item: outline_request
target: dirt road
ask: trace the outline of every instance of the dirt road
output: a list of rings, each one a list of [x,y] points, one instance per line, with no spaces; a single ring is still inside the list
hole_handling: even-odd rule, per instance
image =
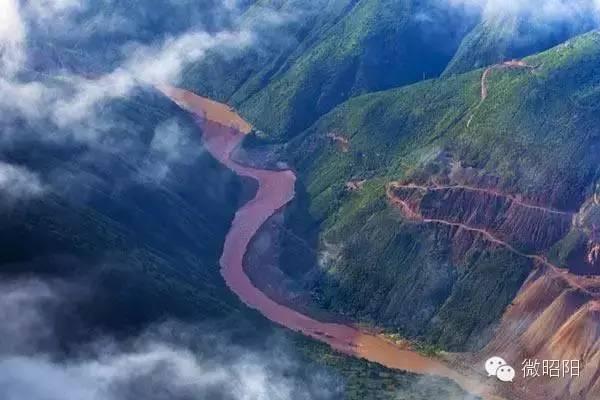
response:
[[[595,288],[600,287],[600,278],[591,278],[575,275],[570,273],[566,270],[550,262],[544,255],[524,253],[513,246],[509,243],[497,237],[491,232],[485,229],[471,226],[465,223],[443,219],[424,218],[419,211],[413,208],[404,200],[394,195],[393,188],[405,188],[423,190],[438,190],[455,188],[459,188],[467,190],[480,191],[492,194],[496,196],[504,196],[514,201],[516,197],[505,194],[488,189],[465,186],[424,186],[413,184],[401,184],[394,181],[388,185],[386,192],[390,202],[400,208],[406,217],[412,220],[425,223],[431,223],[449,226],[479,234],[490,242],[505,248],[518,255],[532,260],[549,269],[550,275],[564,281],[570,286],[578,289],[594,298],[600,298],[600,294],[594,290],[590,291],[589,287]],[[532,205],[521,201],[519,204],[525,207],[529,207],[549,212],[571,214],[567,212],[541,206]]]
[[[523,61],[519,60],[510,60],[502,63],[493,65],[486,68],[482,74],[480,84],[481,89],[480,100],[473,110],[473,112],[469,118],[467,122],[467,128],[469,127],[475,115],[475,113],[481,106],[488,96],[488,87],[487,82],[490,75],[493,70],[498,69],[506,69],[510,68],[517,69],[526,69],[533,70],[535,67],[532,66]]]

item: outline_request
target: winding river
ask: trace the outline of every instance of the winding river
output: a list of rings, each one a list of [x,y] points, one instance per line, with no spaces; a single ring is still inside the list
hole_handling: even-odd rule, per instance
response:
[[[230,156],[252,127],[228,106],[196,95],[188,91],[171,87],[162,86],[158,88],[181,107],[195,115],[202,129],[204,145],[213,157],[240,176],[254,179],[259,183],[255,197],[238,210],[226,238],[220,262],[221,272],[228,287],[248,306],[257,310],[271,321],[325,343],[343,353],[378,363],[390,368],[421,374],[434,375],[451,379],[468,392],[489,399],[499,399],[475,377],[468,377],[453,370],[442,362],[410,350],[402,349],[385,338],[353,326],[319,321],[274,301],[254,286],[243,269],[243,257],[252,238],[267,219],[294,198],[295,175],[291,170],[277,171],[253,168],[236,163]]]

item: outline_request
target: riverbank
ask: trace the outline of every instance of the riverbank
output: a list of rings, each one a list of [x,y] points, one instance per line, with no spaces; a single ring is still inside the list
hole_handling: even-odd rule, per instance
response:
[[[478,379],[465,376],[453,370],[439,360],[427,357],[414,351],[400,348],[384,337],[347,325],[319,321],[276,302],[254,286],[244,271],[243,264],[245,254],[251,240],[268,218],[291,201],[294,197],[295,175],[291,170],[274,171],[248,167],[237,163],[231,159],[232,153],[251,129],[249,124],[240,122],[241,117],[230,114],[234,111],[224,104],[219,112],[214,102],[183,90],[171,88],[160,88],[164,93],[185,109],[191,112],[197,117],[203,132],[203,141],[207,150],[219,161],[240,176],[251,178],[258,182],[258,189],[254,198],[238,210],[226,238],[222,256],[220,260],[221,272],[229,288],[249,307],[257,310],[267,318],[276,323],[325,343],[343,353],[375,362],[390,368],[421,374],[440,376],[451,379],[468,392],[489,399],[497,399]],[[207,104],[211,107],[207,112],[203,107]],[[210,114],[214,119],[207,119]]]

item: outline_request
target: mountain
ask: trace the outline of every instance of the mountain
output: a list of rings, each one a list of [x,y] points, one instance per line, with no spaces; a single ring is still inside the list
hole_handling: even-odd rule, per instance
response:
[[[593,16],[585,14],[563,20],[559,18],[545,19],[532,12],[491,14],[454,7],[445,2],[405,0],[340,0],[309,2],[291,0],[265,1],[254,2],[241,16],[241,26],[258,27],[255,34],[258,45],[225,52],[216,49],[204,60],[189,67],[183,75],[182,85],[235,106],[268,140],[281,142],[293,137],[309,127],[320,117],[348,99],[366,93],[400,87],[423,80],[465,72],[514,58],[520,58],[549,48],[594,27]],[[275,10],[278,22],[264,21],[264,14]]]
[[[2,237],[10,251],[2,253],[3,273],[21,275],[33,273],[93,282],[96,292],[82,312],[101,326],[105,324],[114,329],[132,329],[168,316],[190,318],[223,316],[240,306],[219,281],[217,262],[227,226],[239,201],[241,182],[202,151],[199,137],[190,118],[155,92],[142,89],[130,99],[114,102],[103,111],[103,117],[113,124],[110,143],[100,149],[76,144],[38,143],[32,152],[30,142],[18,143],[3,151],[3,161],[16,165],[23,165],[40,175],[42,180],[52,185],[48,192],[17,207],[8,205],[8,211],[2,214]],[[201,185],[194,178],[198,172],[204,176]],[[114,304],[120,304],[118,313],[113,312]]]
[[[220,348],[222,340],[241,352],[240,357],[271,357],[267,352],[274,351],[285,354],[286,364],[278,367],[294,384],[302,382],[302,395],[312,399],[346,398],[357,399],[367,396],[378,399],[464,396],[464,391],[443,379],[431,378],[426,386],[414,374],[391,372],[378,365],[348,358],[324,346],[284,332],[244,306],[226,286],[219,272],[218,259],[235,210],[252,196],[256,188],[253,182],[242,180],[217,162],[203,148],[199,128],[190,116],[151,88],[139,88],[131,97],[111,102],[102,111],[103,119],[111,122],[109,146],[100,148],[64,143],[37,143],[34,151],[28,147],[32,141],[16,142],[2,152],[3,162],[26,167],[50,185],[41,196],[3,205],[1,236],[7,248],[0,257],[0,284],[23,289],[28,278],[44,284],[58,285],[61,296],[68,297],[68,302],[46,321],[52,328],[52,340],[40,346],[36,351],[50,351],[60,357],[69,357],[96,343],[99,337],[117,337],[124,341],[140,341],[137,335],[158,335],[150,329],[158,324],[163,329],[176,329],[199,338],[192,347],[202,355],[216,358],[214,367],[228,356]],[[279,372],[272,372],[265,390],[277,389]],[[274,361],[269,358],[257,364],[253,368],[268,368]],[[313,380],[305,371],[318,375],[319,386],[307,387]],[[227,399],[229,389],[220,388],[214,392]],[[175,321],[194,327],[165,325],[163,321]],[[45,293],[46,288],[35,286],[35,290]],[[35,131],[33,126],[26,127],[32,135]]]
[[[309,7],[298,1],[258,2],[249,9],[243,17],[250,24],[263,7],[277,5],[276,10],[285,16],[300,8],[302,17],[292,18],[266,34],[259,36],[262,42],[260,47],[247,50],[235,55],[208,57],[206,61],[193,66],[184,73],[183,84],[207,95],[232,103],[257,129],[265,131],[271,140],[283,140],[292,137],[306,128],[319,117],[348,98],[361,94],[405,85],[440,74],[453,56],[465,32],[464,15],[434,1],[388,0],[336,1],[323,2],[322,7]]]
[[[201,132],[195,120],[151,87],[141,85],[82,110],[74,106],[87,102],[68,102],[69,94],[84,87],[110,86],[101,70],[84,77],[77,75],[94,59],[79,59],[77,64],[65,62],[72,53],[58,47],[51,52],[38,52],[43,61],[23,74],[37,85],[56,90],[72,109],[64,110],[59,102],[31,109],[31,114],[5,113],[2,119],[1,183],[0,234],[6,246],[0,257],[1,310],[9,323],[1,331],[6,340],[0,348],[0,369],[7,371],[0,385],[13,393],[24,389],[46,391],[45,379],[29,382],[29,376],[54,376],[65,368],[77,374],[63,396],[71,396],[81,384],[88,390],[96,386],[86,383],[86,373],[100,362],[118,377],[114,398],[126,399],[143,392],[145,398],[160,398],[166,390],[174,398],[187,398],[188,385],[179,385],[179,371],[169,383],[160,362],[194,369],[195,376],[201,376],[206,368],[221,370],[229,380],[233,370],[251,368],[255,375],[242,374],[236,378],[244,385],[256,384],[256,373],[268,376],[261,388],[270,394],[285,386],[285,392],[311,399],[348,398],[419,398],[463,396],[464,391],[445,379],[431,378],[425,386],[417,375],[391,371],[375,364],[352,359],[278,328],[246,306],[226,287],[218,269],[222,246],[236,209],[255,193],[255,183],[239,178],[210,156],[201,143]],[[211,379],[208,386],[194,390],[229,399],[239,398],[236,388]],[[133,378],[121,367],[124,359],[153,371]],[[147,381],[162,389],[148,394]],[[55,117],[77,115],[73,123]]]
[[[463,39],[453,58],[446,67],[444,75],[463,73],[475,69],[516,58],[521,58],[548,49],[561,43],[576,35],[586,32],[594,28],[593,14],[578,15],[577,18],[564,20],[557,18],[546,20],[534,12],[516,14],[509,12],[492,14],[480,21]]]
[[[255,94],[240,96],[236,90],[221,98],[232,103],[260,130],[258,138],[272,140],[283,132],[291,141],[277,152],[300,172],[299,199],[285,214],[287,222],[280,232],[281,267],[287,287],[303,286],[322,307],[450,350],[483,350],[502,330],[502,320],[528,278],[541,269],[561,284],[557,271],[570,270],[566,290],[584,286],[584,297],[597,290],[597,234],[594,197],[597,190],[598,138],[593,127],[598,122],[593,105],[597,87],[594,70],[598,65],[598,34],[594,32],[566,40],[592,26],[589,20],[536,24],[535,15],[502,15],[480,21],[457,35],[460,45],[454,48],[452,59],[430,65],[446,65],[439,78],[405,86],[409,81],[392,85],[401,88],[364,95],[356,91],[329,112],[310,113],[328,91],[319,87],[290,107],[289,99],[297,89],[309,92],[317,77],[334,86],[344,67],[319,68],[335,60],[339,50],[326,52],[314,71],[306,61],[293,78],[285,79],[276,74],[266,79]],[[302,113],[304,129],[284,121],[296,112]],[[352,12],[358,12],[366,2],[358,2]],[[385,76],[386,72],[372,71],[371,76]],[[394,72],[402,70],[402,62],[396,62]],[[317,252],[306,254],[306,244]],[[414,66],[423,65],[416,55]],[[386,89],[383,85],[365,91]],[[536,53],[558,44],[548,52]],[[521,61],[509,60],[529,55]],[[551,317],[556,325],[564,322]]]
[[[48,6],[8,1],[9,29],[0,30],[0,129],[0,235],[6,247],[0,254],[0,312],[9,322],[0,331],[7,340],[0,347],[0,388],[36,375],[24,366],[78,378],[70,388],[99,381],[96,367],[130,364],[149,374],[118,370],[117,398],[189,398],[191,392],[172,377],[204,376],[209,385],[191,388],[213,398],[237,399],[248,388],[284,398],[471,398],[447,379],[396,371],[353,357],[369,355],[359,342],[343,354],[275,325],[240,301],[224,283],[218,264],[235,212],[256,194],[256,182],[240,177],[214,159],[203,145],[198,121],[161,95],[152,85],[170,83],[231,105],[226,114],[239,113],[254,126],[232,162],[270,169],[292,169],[297,176],[294,201],[273,215],[253,239],[242,271],[261,292],[286,310],[356,326],[356,332],[421,354],[460,374],[477,377],[487,356],[501,354],[515,366],[524,358],[579,359],[583,369],[577,382],[518,382],[512,393],[506,386],[492,389],[508,399],[565,398],[592,400],[598,392],[600,264],[600,139],[598,128],[600,40],[593,13],[574,6],[562,16],[546,7],[538,11],[521,2],[506,14],[472,6],[475,2],[420,0],[328,0],[160,1],[150,6],[142,2],[105,0],[94,3],[49,2]],[[327,343],[328,332],[311,332]]]
[[[310,200],[310,215],[325,228],[325,238],[351,240],[352,232],[356,232],[358,244],[365,242],[365,252],[384,246],[382,251],[397,251],[397,246],[385,246],[380,241],[383,221],[401,235],[397,212],[386,201],[386,185],[393,181],[403,182],[392,194],[417,207],[425,217],[465,220],[474,226],[499,230],[493,233],[521,252],[533,252],[567,244],[558,239],[571,235],[569,214],[584,210],[598,178],[598,137],[594,128],[597,118],[593,105],[595,81],[594,69],[598,64],[599,35],[594,32],[577,38],[546,52],[523,60],[531,67],[493,67],[484,83],[489,91],[487,98],[481,101],[481,70],[385,92],[358,97],[336,108],[303,134],[291,148],[292,160],[302,173]],[[332,142],[329,132],[335,132],[349,140],[349,152],[340,151]],[[347,181],[367,179],[362,190],[353,193],[346,190]],[[371,241],[367,233],[371,224],[377,228]],[[487,221],[481,216],[468,214],[483,211],[490,214]],[[507,232],[506,222],[522,231]],[[393,259],[397,257],[378,254],[379,259]],[[424,229],[410,223],[406,229]],[[428,188],[441,187],[429,194]],[[446,200],[448,209],[441,208]]]
[[[568,319],[592,307],[600,289],[598,264],[592,254],[597,238],[597,193],[600,138],[595,128],[599,121],[594,99],[598,96],[596,70],[600,64],[600,33],[591,32],[518,62],[512,62],[351,99],[332,110],[292,141],[282,152],[299,172],[306,198],[289,212],[287,229],[307,239],[316,236],[318,259],[304,258],[305,263],[289,260],[300,269],[294,272],[322,306],[368,323],[451,350],[490,353],[484,347],[491,341],[519,335],[515,322],[544,343],[538,351],[550,351],[552,338],[534,327],[547,317],[562,330],[571,331]],[[575,290],[580,300],[559,307],[558,303],[541,303],[538,295],[531,297],[531,305],[524,300],[527,284],[539,275],[560,288],[555,298]],[[576,356],[588,363],[593,362],[586,342]],[[531,320],[513,304],[538,310]],[[289,247],[297,246],[297,240],[283,233]],[[522,350],[509,340],[512,352]],[[584,384],[593,387],[596,377]]]

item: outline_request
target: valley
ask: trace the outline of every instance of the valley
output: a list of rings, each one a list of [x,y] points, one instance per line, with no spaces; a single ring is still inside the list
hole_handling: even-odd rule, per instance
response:
[[[546,381],[544,385],[521,382],[520,390],[541,398],[556,396],[556,392],[566,396],[594,396],[598,391],[598,377],[592,371],[597,364],[600,329],[600,266],[595,255],[598,240],[595,236],[596,222],[587,222],[587,229],[579,216],[591,214],[589,209],[597,206],[596,197],[585,201],[578,213],[554,208],[529,201],[525,196],[505,193],[496,188],[470,184],[465,176],[460,176],[461,165],[452,165],[452,172],[456,176],[432,177],[428,183],[393,181],[386,184],[386,196],[390,204],[400,210],[404,218],[418,224],[431,224],[449,227],[455,247],[457,237],[473,235],[480,236],[492,246],[502,247],[519,256],[533,261],[534,269],[512,303],[506,310],[492,339],[479,353],[468,357],[482,363],[490,354],[506,354],[512,359],[557,359],[567,356],[581,362],[590,372],[573,387],[570,383]],[[548,258],[547,251],[573,229],[588,230],[590,236],[587,256],[580,257],[588,264],[587,272],[559,265]],[[487,79],[490,72],[498,65],[484,69],[481,80],[481,101],[477,107],[488,97]],[[503,64],[508,67],[530,67],[525,63],[515,61]],[[464,249],[454,257],[465,258]],[[472,246],[474,242],[471,238],[467,246]],[[486,178],[478,177],[479,181],[485,182]],[[442,179],[445,183],[440,183],[435,179]]]
[[[157,0],[49,1],[45,3],[8,0],[0,33],[0,205],[0,313],[8,323],[0,324],[0,394],[15,400],[152,400],[201,398],[231,400],[598,400],[600,396],[600,11],[598,0],[510,2],[483,0]],[[580,374],[560,379],[522,374],[525,360],[577,361]],[[502,358],[517,371],[511,385],[482,367],[491,356]],[[26,368],[14,368],[15,359],[24,360]]]
[[[250,241],[261,226],[272,214],[292,200],[294,196],[295,176],[291,170],[275,171],[252,168],[239,164],[231,159],[231,154],[249,132],[249,126],[244,130],[238,130],[237,117],[231,118],[226,111],[213,114],[215,119],[207,118],[208,113],[205,107],[207,100],[184,90],[162,86],[161,90],[178,104],[198,117],[203,134],[203,143],[214,157],[238,175],[255,179],[259,185],[256,196],[238,210],[226,238],[222,256],[220,261],[222,274],[229,288],[248,306],[255,309],[272,321],[320,341],[343,353],[378,363],[390,368],[423,374],[430,374],[452,379],[470,393],[482,396],[486,399],[499,399],[481,382],[479,377],[462,375],[440,361],[397,346],[384,337],[349,325],[321,322],[276,302],[254,287],[243,267],[245,251]],[[227,106],[222,104],[221,109],[225,110]]]
[[[231,159],[232,154],[252,128],[230,108],[180,89],[162,86],[161,90],[183,108],[196,115],[203,134],[203,144],[217,160],[240,176],[252,178],[258,182],[258,190],[255,197],[238,210],[226,238],[221,261],[221,272],[229,288],[248,306],[255,309],[272,321],[324,343],[345,354],[376,362],[390,368],[451,378],[466,390],[487,399],[498,399],[504,396],[520,398],[523,392],[540,392],[535,395],[542,399],[545,392],[539,391],[540,387],[519,381],[519,389],[486,388],[475,370],[464,366],[454,370],[460,363],[446,363],[397,346],[385,337],[351,325],[318,321],[270,298],[254,286],[244,270],[244,257],[250,241],[269,217],[294,199],[296,177],[291,170],[268,170],[245,166]],[[556,341],[568,331],[581,331],[570,325],[594,324],[600,299],[600,276],[586,276],[574,274],[550,261],[546,255],[525,252],[531,243],[509,243],[511,239],[485,225],[485,219],[478,218],[476,213],[486,210],[477,205],[464,221],[451,208],[462,203],[452,199],[454,191],[466,199],[479,196],[488,202],[492,199],[507,203],[503,208],[508,212],[540,214],[537,218],[555,220],[552,224],[564,224],[557,237],[548,238],[541,234],[534,235],[547,246],[559,240],[575,217],[575,213],[532,202],[520,195],[504,193],[496,188],[480,187],[465,183],[439,183],[435,181],[427,184],[392,182],[387,185],[386,195],[390,204],[398,207],[406,218],[414,223],[446,225],[458,235],[461,231],[481,236],[492,245],[505,248],[516,255],[533,261],[535,268],[511,305],[505,311],[495,336],[481,352],[465,355],[475,366],[492,353],[509,354],[511,358],[557,355],[547,352],[558,347]],[[532,348],[530,343],[521,339],[535,332],[543,319],[550,319],[556,326],[557,338],[546,337]],[[592,343],[562,343],[561,349],[572,347],[584,352],[570,355],[583,360],[584,366],[594,362],[587,354],[594,347],[595,333],[578,339]],[[421,202],[430,193],[446,198],[448,204],[444,207],[453,217],[438,216],[429,208],[422,209]],[[564,296],[577,296],[576,305],[557,316],[548,316]],[[553,298],[549,292],[542,295],[549,300],[540,304],[542,294],[530,295],[541,282],[548,287],[558,287]],[[586,392],[593,390],[593,379],[588,387],[582,386]],[[555,390],[568,391],[570,388],[554,386]]]

